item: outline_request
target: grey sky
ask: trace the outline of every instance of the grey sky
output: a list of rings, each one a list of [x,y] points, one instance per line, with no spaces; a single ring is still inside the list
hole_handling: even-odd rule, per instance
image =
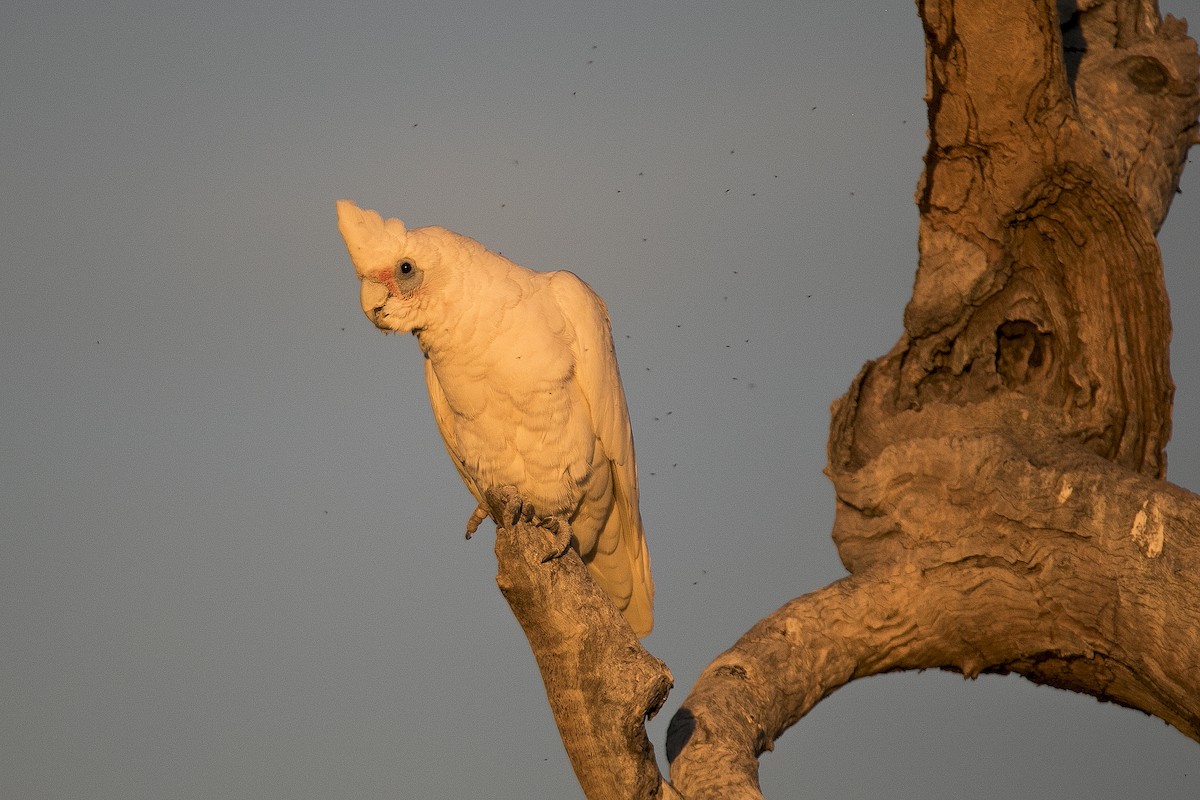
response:
[[[833,494],[822,474],[829,408],[863,364],[896,342],[916,260],[914,190],[924,146],[923,34],[911,3],[357,3],[6,2],[0,10],[0,259],[0,414],[0,797],[203,798],[578,797],[530,652],[495,586],[490,523],[473,542],[461,538],[472,504],[436,437],[413,340],[379,335],[359,312],[355,277],[335,225],[333,200],[344,196],[415,225],[444,224],[534,269],[571,268],[608,301],[633,420],[658,597],[656,630],[646,645],[672,668],[678,685],[650,731],[661,758],[665,725],[701,669],[765,612],[844,574],[829,538]],[[914,674],[863,680],[833,695],[763,758],[768,797],[1200,797],[1200,748],[1156,719],[1009,678]],[[1199,179],[1193,164],[1161,237],[1174,310],[1175,435],[1169,451],[1171,480],[1200,488]],[[1200,18],[1195,0],[1163,0],[1164,10]]]

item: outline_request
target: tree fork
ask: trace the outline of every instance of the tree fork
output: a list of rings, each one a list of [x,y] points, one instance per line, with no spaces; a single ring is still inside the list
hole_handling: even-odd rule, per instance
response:
[[[919,266],[902,338],[889,354],[865,366],[846,395],[833,405],[827,472],[838,494],[834,539],[850,577],[791,602],[757,625],[703,673],[672,724],[673,783],[688,797],[758,797],[757,755],[824,696],[850,680],[885,671],[939,667],[964,673],[1007,672],[1141,709],[1200,739],[1200,497],[1162,481],[1173,391],[1168,365],[1169,313],[1155,233],[1161,222],[1198,129],[1197,49],[1180,20],[1160,21],[1153,2],[1093,2],[1071,22],[1087,42],[1067,71],[1054,3],[1025,1],[918,2],[926,33],[930,143],[916,199],[920,210]]]
[[[853,679],[883,672],[937,667],[962,673],[1007,672],[1143,710],[1200,739],[1200,497],[1163,481],[1173,390],[1167,358],[1171,323],[1155,234],[1170,206],[1200,115],[1200,58],[1182,20],[1160,20],[1155,0],[1090,0],[1061,20],[1051,0],[917,0],[926,35],[926,79],[930,142],[916,198],[920,213],[918,269],[901,339],[887,355],[867,364],[832,409],[827,471],[838,496],[833,538],[850,576],[797,598],[762,620],[704,671],[670,725],[667,748],[673,782],[662,781],[641,721],[660,706],[672,681],[665,665],[646,652],[573,552],[544,564],[547,532],[506,516],[507,498],[488,497],[497,526],[498,583],[530,640],[568,754],[588,798],[759,798],[758,756],[825,696]]]

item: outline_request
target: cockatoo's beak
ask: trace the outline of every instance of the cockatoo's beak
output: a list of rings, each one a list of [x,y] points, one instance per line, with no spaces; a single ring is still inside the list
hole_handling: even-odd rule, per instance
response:
[[[392,328],[383,320],[383,308],[389,297],[389,291],[385,285],[369,280],[362,280],[360,294],[360,300],[363,312],[376,327],[386,332],[392,332]]]

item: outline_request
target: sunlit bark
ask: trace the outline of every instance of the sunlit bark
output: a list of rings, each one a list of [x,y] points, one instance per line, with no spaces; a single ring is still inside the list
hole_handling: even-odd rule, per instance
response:
[[[1196,46],[1180,20],[1160,20],[1155,2],[1099,0],[1060,10],[1049,0],[918,1],[925,32],[930,141],[916,198],[920,213],[918,270],[902,337],[889,353],[866,365],[833,410],[826,469],[838,496],[833,538],[850,576],[792,601],[758,623],[704,672],[672,721],[667,744],[672,784],[661,782],[640,721],[661,703],[670,679],[665,667],[645,651],[570,556],[546,566],[518,547],[538,530],[513,523],[497,542],[503,589],[531,640],[568,751],[588,797],[758,798],[758,756],[827,694],[859,677],[894,670],[942,668],[964,673],[1005,672],[1144,710],[1200,742],[1200,497],[1164,481],[1173,389],[1168,362],[1170,319],[1156,235],[1176,190],[1188,147],[1196,143],[1200,95]]]

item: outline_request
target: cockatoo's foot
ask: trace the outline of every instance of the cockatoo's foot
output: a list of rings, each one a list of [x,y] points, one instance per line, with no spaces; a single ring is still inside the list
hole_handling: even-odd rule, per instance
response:
[[[545,563],[564,556],[571,547],[572,534],[569,522],[563,517],[551,517],[541,521],[541,527],[547,528],[553,532],[552,549],[541,561]]]
[[[541,561],[545,563],[563,556],[571,547],[572,535],[570,524],[565,517],[554,516],[543,518],[539,517],[531,504],[523,500],[513,491],[508,491],[503,518],[505,527],[522,523],[530,524],[550,531],[553,535],[550,552]]]
[[[502,492],[505,501],[502,527],[507,527],[521,523],[535,523],[536,513],[532,505],[520,497],[514,489],[506,487]]]
[[[473,512],[467,523],[465,538],[469,540],[476,531],[481,523],[487,518],[489,513],[484,505],[480,504]]]

